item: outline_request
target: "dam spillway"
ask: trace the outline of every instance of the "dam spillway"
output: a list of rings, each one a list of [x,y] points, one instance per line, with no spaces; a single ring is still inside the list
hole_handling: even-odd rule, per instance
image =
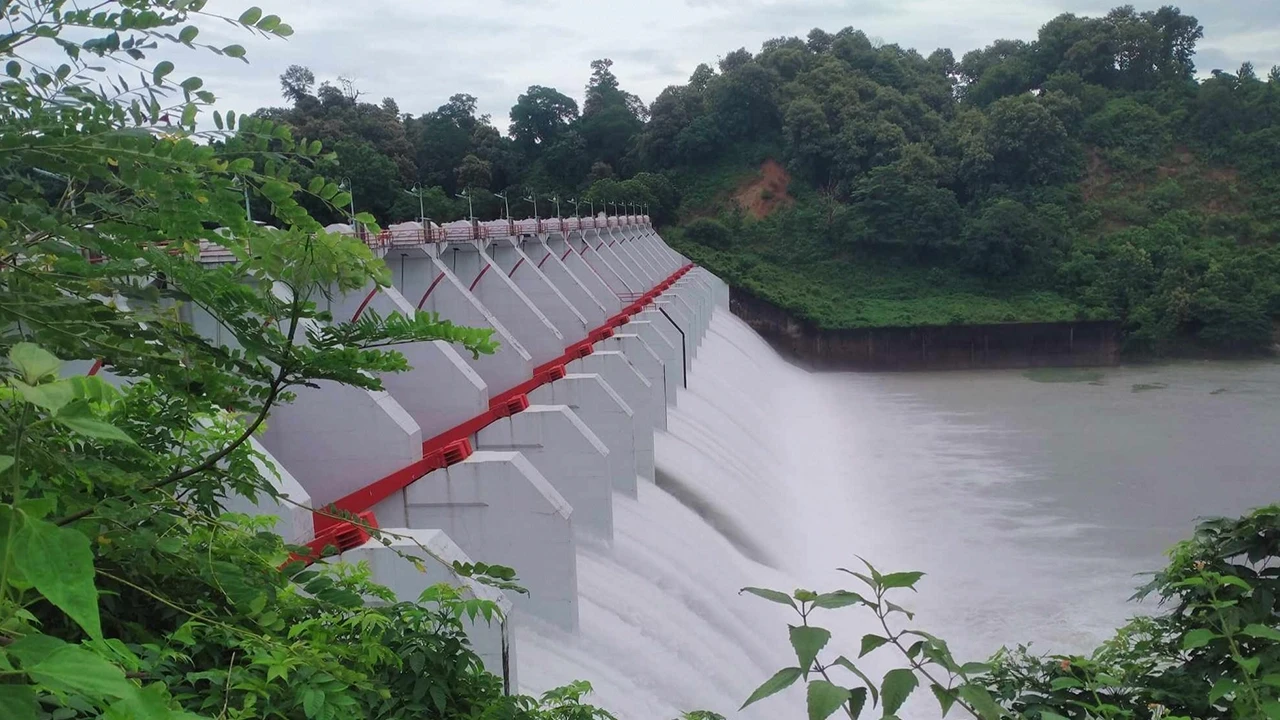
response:
[[[414,600],[433,583],[448,582],[508,609],[501,623],[472,622],[467,631],[477,652],[512,691],[521,688],[517,626],[524,622],[573,636],[581,627],[580,563],[592,556],[584,548],[608,551],[617,540],[619,507],[641,498],[657,479],[654,435],[665,430],[716,313],[727,313],[728,287],[666,245],[644,216],[435,225],[408,223],[362,238],[388,264],[391,286],[325,294],[321,303],[336,321],[356,321],[364,314],[431,312],[458,325],[492,329],[501,347],[495,354],[472,357],[443,342],[414,343],[400,348],[413,370],[383,377],[383,391],[369,391],[328,382],[300,389],[294,402],[275,409],[257,447],[290,503],[255,507],[232,500],[230,509],[278,515],[277,531],[295,544],[337,548],[343,560],[364,561],[401,600]],[[455,574],[452,563],[480,562],[514,567],[528,593],[508,595]],[[326,508],[357,516],[395,538],[389,548],[353,523],[305,508]],[[212,319],[186,307],[191,324],[215,341],[230,337]],[[229,261],[211,244],[201,256],[208,265]]]

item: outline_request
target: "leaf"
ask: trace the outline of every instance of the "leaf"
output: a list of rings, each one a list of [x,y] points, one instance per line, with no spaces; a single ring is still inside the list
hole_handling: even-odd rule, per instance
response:
[[[865,706],[869,688],[863,687],[849,689],[849,705],[852,717],[857,718],[861,713]]]
[[[179,34],[179,39],[181,43],[189,44],[197,37],[199,30],[195,25],[189,25],[182,29]]]
[[[78,413],[65,414],[60,412],[53,418],[59,423],[79,434],[97,439],[133,443],[133,439],[121,430],[106,422],[84,414]]]
[[[52,689],[84,694],[97,698],[105,697],[124,698],[137,690],[137,686],[127,680],[123,671],[95,654],[75,645],[66,645],[33,666],[26,668],[27,673],[39,683],[47,685]]]
[[[769,589],[752,587],[744,587],[739,592],[739,594],[746,592],[776,603],[788,605],[796,609],[796,605],[790,596],[779,591]]]
[[[1262,708],[1268,720],[1280,720],[1280,701],[1271,701],[1263,704]]]
[[[246,9],[239,18],[239,22],[246,25],[253,25],[259,21],[263,14],[262,10],[256,6]]]
[[[980,674],[989,673],[992,669],[989,664],[976,662],[970,662],[962,665],[959,672],[963,675]]]
[[[1227,695],[1236,691],[1237,684],[1232,678],[1225,677],[1218,680],[1211,689],[1208,695],[1208,702],[1212,705]]]
[[[256,27],[261,30],[268,32],[275,30],[279,25],[281,21],[280,17],[276,15],[267,15],[256,23]]]
[[[233,44],[222,48],[223,53],[232,58],[244,58],[246,54],[246,51],[244,47],[238,44]]]
[[[154,84],[161,84],[163,78],[172,72],[175,67],[173,63],[166,60],[167,61],[162,61],[156,65],[153,71],[153,80]]]
[[[865,656],[871,652],[889,642],[888,638],[872,634],[863,635],[861,642],[861,649],[859,655],[860,658]]]
[[[32,385],[17,379],[10,379],[11,385],[22,397],[27,402],[55,413],[73,400],[75,396],[73,385],[65,380],[37,385]]]
[[[345,208],[352,203],[352,195],[348,192],[339,192],[332,198],[331,203],[338,208]]]
[[[826,609],[835,609],[857,604],[866,604],[867,602],[863,597],[853,592],[842,590],[836,591],[819,595],[813,602],[814,607],[818,607]]]
[[[302,694],[304,712],[308,718],[315,718],[322,712],[324,705],[325,697],[325,693],[321,690],[313,688],[307,688]]]
[[[900,572],[883,575],[880,581],[884,588],[909,588],[914,589],[915,583],[925,574],[922,572]]]
[[[1198,628],[1190,631],[1183,637],[1182,650],[1189,650],[1199,648],[1208,644],[1213,640],[1222,636],[1207,628]]]
[[[1061,677],[1053,679],[1050,683],[1051,689],[1058,690],[1083,687],[1083,683],[1079,679],[1072,677]]]
[[[1238,664],[1244,669],[1249,676],[1256,674],[1256,673],[1261,661],[1261,657],[1256,657],[1248,658],[1238,656],[1234,658]]]
[[[55,651],[67,646],[66,642],[51,636],[40,634],[32,634],[19,639],[6,649],[9,653],[27,667],[37,664]]]
[[[977,685],[967,684],[959,688],[959,696],[976,710],[984,720],[998,720],[1004,717],[1005,711],[998,705],[985,688]]]
[[[65,613],[95,639],[102,638],[92,550],[88,539],[82,533],[70,528],[63,528],[46,521],[26,517],[14,540],[13,555],[16,565],[33,585],[46,599]]]
[[[1260,683],[1274,687],[1280,688],[1280,674],[1270,674],[1260,678]]]
[[[6,63],[5,72],[9,77],[16,78],[21,74],[21,64],[17,61],[11,60]]]
[[[13,466],[15,462],[15,457],[8,455],[0,455],[0,475]]]
[[[798,659],[798,664],[803,670],[806,678],[811,669],[818,654],[831,638],[831,633],[823,628],[807,626],[791,626],[789,631],[790,641]]]
[[[789,667],[781,670],[756,689],[740,708],[742,710],[760,700],[777,693],[793,684],[803,674],[799,667]]]
[[[930,689],[938,700],[942,717],[946,716],[956,701],[957,697],[954,691],[945,688],[935,683],[930,685]]]
[[[182,81],[180,85],[183,90],[187,92],[194,92],[203,86],[203,79],[193,76]]]
[[[7,720],[35,720],[38,716],[39,706],[36,693],[33,687],[25,685],[18,685],[0,684],[0,718]]]
[[[849,697],[849,691],[824,680],[815,680],[809,683],[807,693],[807,707],[809,720],[824,720],[837,711]]]
[[[37,385],[51,376],[56,377],[61,361],[52,354],[35,344],[26,342],[21,342],[14,345],[9,352],[8,356],[10,361],[22,376],[25,382],[31,385]]]
[[[318,175],[313,177],[308,183],[307,187],[307,191],[312,194],[318,194],[323,188],[326,180],[321,176]]]
[[[1240,632],[1244,635],[1255,638],[1263,638],[1280,642],[1280,630],[1259,624],[1250,624]]]
[[[1047,710],[1040,710],[1040,720],[1070,720],[1069,718]]]
[[[273,32],[280,37],[288,37],[292,35],[294,31],[292,27],[286,23],[282,23],[277,26]]]
[[[892,715],[899,709],[918,685],[918,680],[912,670],[901,668],[891,670],[885,675],[881,688],[881,696],[883,700],[883,710],[886,715]]]
[[[131,720],[168,720],[175,715],[169,708],[169,698],[166,686],[161,683],[154,683],[144,688],[134,688],[130,694],[110,707],[107,717]]]
[[[840,655],[832,664],[841,666],[858,676],[866,685],[872,697],[873,705],[878,704],[879,700],[879,692],[877,688],[870,678],[845,657]]]

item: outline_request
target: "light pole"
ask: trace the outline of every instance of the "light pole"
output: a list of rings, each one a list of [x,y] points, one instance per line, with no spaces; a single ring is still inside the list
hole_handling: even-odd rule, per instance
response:
[[[416,183],[411,189],[404,191],[408,194],[418,196],[420,208],[419,221],[421,222],[425,222],[425,212],[423,192],[420,184]]]
[[[526,201],[532,203],[534,212],[534,218],[535,220],[539,219],[537,205],[537,196],[535,192],[531,192],[529,196],[522,198]]]
[[[578,217],[578,209],[581,204],[579,200],[575,198],[576,199],[570,199],[565,202],[574,204],[574,218]]]
[[[468,218],[469,222],[474,223],[475,219],[473,211],[473,203],[469,188],[464,190],[455,197],[466,199],[468,203]]]
[[[555,205],[556,209],[556,217],[558,221],[561,215],[560,208],[560,200],[558,195],[553,195],[551,199]]]
[[[596,216],[594,210],[594,200],[587,200],[591,211],[591,215],[594,222]]]
[[[494,193],[494,196],[503,200],[504,206],[504,219],[511,220],[511,218],[508,201],[506,194],[500,193]]]

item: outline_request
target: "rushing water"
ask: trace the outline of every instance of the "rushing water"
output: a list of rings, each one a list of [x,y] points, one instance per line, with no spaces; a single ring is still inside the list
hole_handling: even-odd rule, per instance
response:
[[[919,612],[917,623],[945,637],[963,659],[981,659],[1003,644],[1031,641],[1041,650],[1086,650],[1143,607],[1125,603],[1141,572],[1159,567],[1166,546],[1188,534],[1197,515],[1232,514],[1280,498],[1280,363],[1203,363],[1086,371],[877,374],[810,374],[788,365],[741,322],[718,311],[665,432],[656,439],[660,482],[642,485],[639,500],[616,498],[614,548],[583,546],[578,553],[582,632],[574,638],[523,619],[518,638],[519,677],[526,690],[537,691],[578,678],[593,682],[596,701],[625,719],[668,720],[691,708],[713,709],[729,716],[757,684],[794,659],[786,642],[787,609],[736,593],[743,585],[856,589],[856,581],[833,568],[858,564],[855,552],[885,570],[925,570],[919,593],[903,600]],[[873,630],[856,609],[830,616],[834,648],[855,657],[861,633]],[[804,700],[795,690],[742,713],[742,717],[802,717]],[[912,717],[936,717],[936,707],[912,702]],[[889,666],[872,655],[867,666],[876,676]]]

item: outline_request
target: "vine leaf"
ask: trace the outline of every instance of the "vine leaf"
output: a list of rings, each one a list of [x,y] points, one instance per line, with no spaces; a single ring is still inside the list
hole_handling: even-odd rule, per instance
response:
[[[88,538],[74,529],[61,527],[42,520],[26,517],[14,539],[13,557],[19,569],[41,594],[78,624],[94,639],[102,639],[97,590],[94,584],[95,573],[92,552]]]
[[[902,668],[898,668],[889,671],[884,678],[881,689],[881,694],[884,713],[892,716],[904,703],[918,685],[918,680],[912,670]]]
[[[790,626],[790,640],[806,679],[818,654],[831,638],[831,633],[823,628],[807,626]]]
[[[756,689],[741,707],[740,710],[745,708],[790,686],[801,676],[802,672],[799,667],[789,667],[779,671],[772,677]]]
[[[807,700],[808,720],[825,720],[838,710],[850,696],[849,691],[824,680],[814,680],[808,684]]]

